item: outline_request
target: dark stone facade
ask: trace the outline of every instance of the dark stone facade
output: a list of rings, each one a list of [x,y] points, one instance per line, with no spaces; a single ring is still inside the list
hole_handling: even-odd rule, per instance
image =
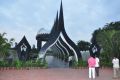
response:
[[[31,47],[25,36],[24,36],[21,41],[17,44],[15,48],[17,52],[19,60],[24,60],[25,61],[29,59],[29,54],[31,50]]]

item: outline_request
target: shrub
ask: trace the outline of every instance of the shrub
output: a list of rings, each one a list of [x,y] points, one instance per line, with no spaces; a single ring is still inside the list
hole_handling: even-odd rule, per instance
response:
[[[78,62],[78,66],[81,67],[87,67],[87,61],[79,60]]]
[[[0,67],[16,67],[18,69],[22,67],[43,67],[47,68],[48,65],[47,65],[46,61],[41,62],[40,60],[37,61],[33,60],[25,61],[15,60],[17,61],[13,61],[12,64],[9,64],[8,61],[0,61]]]

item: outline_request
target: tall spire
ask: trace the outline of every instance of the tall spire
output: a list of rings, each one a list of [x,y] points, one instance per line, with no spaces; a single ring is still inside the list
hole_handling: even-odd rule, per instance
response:
[[[54,22],[58,23],[58,12],[57,10],[56,21]]]
[[[58,12],[57,10],[56,18],[54,22],[53,27],[51,31],[51,33],[54,33],[56,30],[58,23]]]
[[[59,16],[59,28],[62,29],[64,28],[64,20],[63,11],[62,0],[61,1],[61,3]]]

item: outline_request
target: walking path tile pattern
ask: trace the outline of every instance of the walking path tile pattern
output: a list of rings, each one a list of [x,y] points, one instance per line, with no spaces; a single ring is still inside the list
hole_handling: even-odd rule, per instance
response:
[[[88,69],[78,69],[62,68],[52,68],[50,69],[39,69],[23,70],[1,70],[0,73],[0,80],[89,80],[88,77]],[[100,69],[100,75],[98,78],[97,76],[95,80],[113,80],[112,77],[112,69]],[[118,79],[114,79],[116,80],[120,80],[120,78]]]

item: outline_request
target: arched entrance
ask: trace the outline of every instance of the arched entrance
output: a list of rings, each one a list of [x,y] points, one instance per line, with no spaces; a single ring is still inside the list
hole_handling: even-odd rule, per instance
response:
[[[64,25],[64,21],[63,12],[62,1],[61,4],[60,11],[59,16],[58,18],[58,12],[56,18],[56,19],[54,23],[53,27],[50,33],[41,33],[40,31],[39,35],[38,33],[36,37],[37,43],[37,47],[39,51],[39,55],[38,59],[39,57],[40,59],[42,54],[44,59],[48,59],[48,61],[49,61],[47,54],[49,53],[47,53],[50,49],[54,52],[49,54],[52,55],[48,57],[51,59],[53,59],[53,63],[55,60],[55,63],[59,63],[60,65],[59,61],[60,61],[64,62],[63,61],[68,63],[68,58],[72,56],[72,58],[74,61],[78,61],[78,58],[81,58],[81,54],[78,48],[75,44],[68,36],[65,30]],[[42,41],[46,41],[46,42],[42,47],[41,44]]]

